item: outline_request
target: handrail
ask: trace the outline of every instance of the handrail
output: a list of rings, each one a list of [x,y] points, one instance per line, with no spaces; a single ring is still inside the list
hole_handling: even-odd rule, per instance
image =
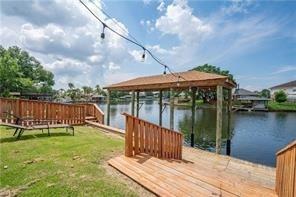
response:
[[[86,109],[86,116],[91,116],[95,118],[99,123],[104,124],[104,113],[96,104],[92,103],[85,103],[80,105],[84,106]]]
[[[279,150],[276,154],[277,155],[284,153],[286,151],[294,146],[296,146],[296,140],[293,141],[283,148]]]
[[[183,134],[163,127],[157,125],[130,115],[126,113],[121,114],[125,115],[126,119],[125,142],[125,155],[129,157],[136,155],[140,153],[145,153],[159,158],[176,159],[182,159]]]
[[[277,158],[276,167],[276,185],[275,190],[279,197],[292,197],[296,196],[296,140],[294,140],[294,141],[287,145],[287,146],[276,153]]]
[[[170,130],[162,126],[160,126],[154,123],[150,122],[146,120],[137,118],[137,119],[138,119],[146,123],[153,125],[157,127],[161,127],[159,128]],[[131,116],[133,115],[128,114],[125,112],[123,113],[121,113],[121,115],[128,116],[135,118],[137,117]],[[174,132],[175,132],[175,133],[183,135],[183,134],[177,131],[171,130],[169,131]]]

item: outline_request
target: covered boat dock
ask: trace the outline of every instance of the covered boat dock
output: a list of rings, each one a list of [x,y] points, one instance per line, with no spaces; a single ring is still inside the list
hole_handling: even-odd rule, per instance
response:
[[[189,90],[191,93],[192,102],[191,133],[191,146],[194,146],[194,134],[195,130],[194,126],[196,110],[196,94],[198,89],[205,89],[211,91],[216,91],[217,104],[216,129],[216,152],[220,154],[221,150],[222,124],[222,111],[223,89],[227,91],[228,112],[231,113],[232,99],[232,89],[236,87],[236,84],[226,76],[210,73],[195,71],[188,71],[171,74],[164,74],[137,78],[125,81],[105,87],[103,88],[108,90],[107,99],[107,125],[110,125],[110,95],[111,91],[125,91],[132,92],[131,107],[131,115],[139,116],[140,105],[139,102],[139,93],[147,91],[159,91],[159,126],[162,126],[163,98],[163,91],[170,91],[170,115],[169,119],[170,123],[170,129],[174,131],[174,101],[173,97],[175,91]]]
[[[125,139],[125,155],[118,156],[113,158],[108,161],[109,164],[158,196],[278,196],[295,196],[296,187],[296,141],[295,141],[277,153],[277,168],[268,167],[244,161],[227,156],[220,155],[221,150],[222,126],[222,112],[223,98],[227,98],[227,110],[230,115],[232,103],[232,89],[237,85],[231,80],[225,76],[195,71],[189,71],[173,74],[141,77],[104,87],[108,90],[107,103],[107,124],[110,125],[110,93],[115,90],[128,91],[132,92],[131,107],[131,115],[124,113],[126,118]],[[192,105],[191,146],[194,146],[194,127],[196,107],[195,107],[196,93],[198,89],[215,90],[216,94],[217,115],[216,118],[216,153],[212,153],[197,149],[183,146],[183,134],[174,130],[174,113],[173,96],[175,91],[187,90],[191,90]],[[159,91],[159,125],[154,124],[139,118],[139,93],[145,91]],[[163,91],[170,91],[170,129],[162,127],[163,95]]]

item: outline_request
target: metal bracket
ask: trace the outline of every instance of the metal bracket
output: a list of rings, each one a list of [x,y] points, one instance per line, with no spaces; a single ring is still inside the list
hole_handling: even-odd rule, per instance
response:
[[[139,107],[137,112],[139,113],[140,110],[144,103],[139,103]]]
[[[167,105],[164,105],[161,111],[161,115],[165,109]]]

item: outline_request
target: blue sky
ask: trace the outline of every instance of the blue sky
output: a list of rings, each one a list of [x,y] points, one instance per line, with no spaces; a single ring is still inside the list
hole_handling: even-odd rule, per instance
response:
[[[108,18],[88,0],[83,0],[91,9],[110,26],[123,33],[122,28],[129,32],[175,71],[186,71],[198,65],[208,63],[229,70],[234,76],[241,87],[253,90],[259,90],[296,79],[296,1],[290,1],[188,1],[184,0],[166,1],[159,0],[155,1],[148,0],[138,1],[94,1],[96,5],[104,9],[113,19]],[[55,74],[56,88],[65,88],[68,82],[74,82],[77,86],[88,85],[93,86],[97,84],[106,85],[135,77],[163,73],[163,67],[159,65],[148,56],[144,63],[140,61],[142,50],[107,31],[105,41],[100,40],[100,35],[102,27],[87,11],[78,1],[11,1],[1,0],[1,20],[0,43],[6,47],[13,45],[17,45],[27,50],[39,59],[44,66]],[[121,27],[119,28],[114,22],[115,20]]]

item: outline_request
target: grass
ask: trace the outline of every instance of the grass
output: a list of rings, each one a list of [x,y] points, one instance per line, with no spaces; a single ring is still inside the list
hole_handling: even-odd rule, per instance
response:
[[[123,139],[109,135],[89,127],[75,127],[75,136],[66,133],[64,129],[60,129],[52,130],[52,135],[49,137],[39,131],[29,131],[22,136],[20,140],[16,140],[12,136],[13,130],[0,126],[0,194],[7,193],[15,194],[19,196],[137,196],[136,192],[125,182],[121,182],[107,172],[106,167],[106,160],[124,150],[124,143]]]
[[[272,101],[271,100],[268,104],[268,109],[271,111],[289,111],[296,112],[296,103],[287,102],[281,103],[279,103]]]

